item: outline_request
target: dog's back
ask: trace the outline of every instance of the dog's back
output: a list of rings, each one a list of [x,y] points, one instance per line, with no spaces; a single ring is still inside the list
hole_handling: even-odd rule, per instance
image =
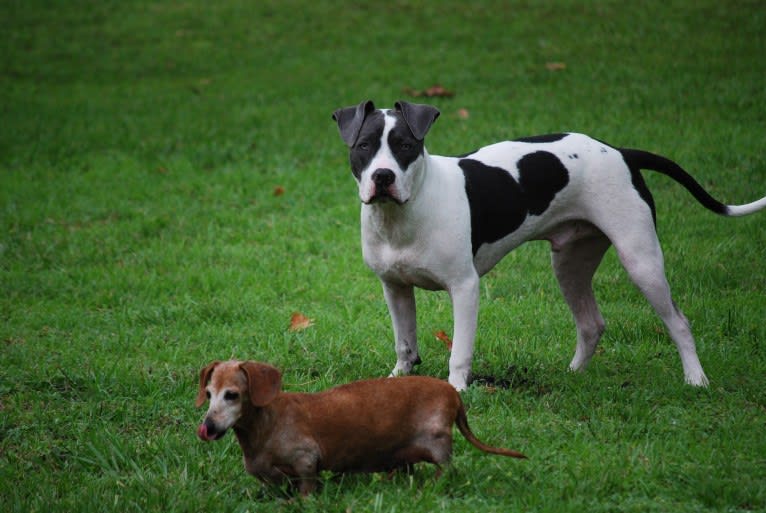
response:
[[[452,426],[458,423],[461,432],[470,442],[483,451],[515,457],[525,457],[519,453],[484,445],[473,436],[465,422],[465,411],[460,396],[448,382],[419,375],[358,381],[314,394],[282,394],[282,400],[295,401],[305,416],[305,425],[310,427],[312,437],[320,447],[320,470],[351,472],[365,472],[386,471],[424,461],[439,465],[449,461],[452,448]]]

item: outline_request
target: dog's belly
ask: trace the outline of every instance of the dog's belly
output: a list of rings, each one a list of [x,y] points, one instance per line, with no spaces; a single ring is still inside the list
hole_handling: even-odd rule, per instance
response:
[[[500,240],[493,243],[486,243],[481,246],[474,257],[474,266],[481,277],[488,272],[508,253],[525,242],[532,240],[544,240],[550,242],[552,252],[558,252],[568,245],[578,240],[603,235],[599,229],[586,220],[575,219],[563,221],[550,227],[544,227],[534,231],[528,230],[515,232]]]

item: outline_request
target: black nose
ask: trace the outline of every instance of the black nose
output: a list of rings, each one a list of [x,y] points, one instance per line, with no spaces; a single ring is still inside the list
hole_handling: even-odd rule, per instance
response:
[[[394,172],[390,169],[384,168],[379,168],[374,171],[372,175],[372,179],[376,186],[383,187],[387,187],[391,185],[395,180],[395,176]]]

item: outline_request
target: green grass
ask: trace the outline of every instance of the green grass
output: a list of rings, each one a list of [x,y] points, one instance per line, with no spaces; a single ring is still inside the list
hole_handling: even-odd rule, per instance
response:
[[[304,501],[289,501],[245,474],[234,438],[203,445],[194,435],[203,411],[193,409],[198,369],[212,359],[235,357],[268,361],[283,369],[288,390],[313,390],[389,372],[394,362],[391,328],[379,284],[360,258],[357,193],[331,111],[370,97],[383,107],[404,96],[403,89],[442,84],[457,95],[433,101],[444,113],[427,139],[432,154],[457,154],[503,138],[566,130],[585,132],[617,145],[651,149],[677,160],[724,202],[744,203],[766,194],[766,92],[764,74],[766,10],[758,1],[443,2],[217,1],[52,2],[12,0],[0,3],[0,423],[0,508],[4,511],[636,511],[762,511],[766,509],[766,327],[765,214],[735,220],[718,218],[702,209],[680,186],[661,176],[645,175],[658,205],[659,229],[675,299],[691,320],[710,389],[684,387],[679,357],[653,313],[609,252],[594,284],[608,325],[600,350],[584,375],[565,371],[574,349],[574,327],[550,270],[548,245],[537,241],[516,250],[484,279],[474,371],[506,380],[510,388],[471,387],[464,395],[473,427],[483,440],[526,452],[528,462],[482,455],[459,438],[451,470],[438,481],[426,465],[410,476],[357,475],[328,480],[319,494]],[[447,377],[447,353],[432,333],[451,330],[451,311],[445,294],[418,293],[423,374]],[[312,328],[294,334],[286,329],[294,310],[315,319]],[[549,71],[549,62],[565,63],[563,70]]]

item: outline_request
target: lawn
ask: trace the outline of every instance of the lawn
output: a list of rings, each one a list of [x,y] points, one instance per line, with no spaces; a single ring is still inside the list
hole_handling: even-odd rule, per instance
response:
[[[378,280],[360,259],[358,193],[331,112],[368,98],[385,107],[399,99],[433,103],[443,112],[426,141],[431,154],[459,154],[498,140],[550,132],[580,131],[616,145],[652,150],[678,161],[721,201],[738,205],[766,195],[766,9],[760,1],[457,1],[334,2],[330,1],[7,1],[0,3],[0,441],[0,511],[339,511],[749,512],[766,510],[766,263],[766,213],[730,220],[705,211],[682,187],[662,175],[644,173],[658,207],[658,228],[674,298],[691,322],[710,388],[686,387],[675,347],[610,250],[594,282],[608,329],[588,372],[576,375],[565,370],[574,350],[575,328],[550,269],[549,245],[536,241],[515,250],[483,282],[474,371],[480,378],[463,395],[474,431],[486,442],[523,451],[530,460],[511,460],[479,453],[457,434],[453,464],[439,480],[427,464],[410,474],[329,476],[316,496],[295,501],[247,476],[234,437],[206,445],[194,436],[204,411],[193,408],[199,369],[212,360],[231,358],[265,360],[283,369],[286,390],[313,391],[361,378],[386,375],[395,362],[390,322]],[[446,378],[448,352],[434,332],[451,332],[451,308],[444,292],[417,294],[422,363],[417,373]],[[437,83],[455,95],[432,98],[411,96]],[[305,330],[288,330],[294,311],[313,320]]]

